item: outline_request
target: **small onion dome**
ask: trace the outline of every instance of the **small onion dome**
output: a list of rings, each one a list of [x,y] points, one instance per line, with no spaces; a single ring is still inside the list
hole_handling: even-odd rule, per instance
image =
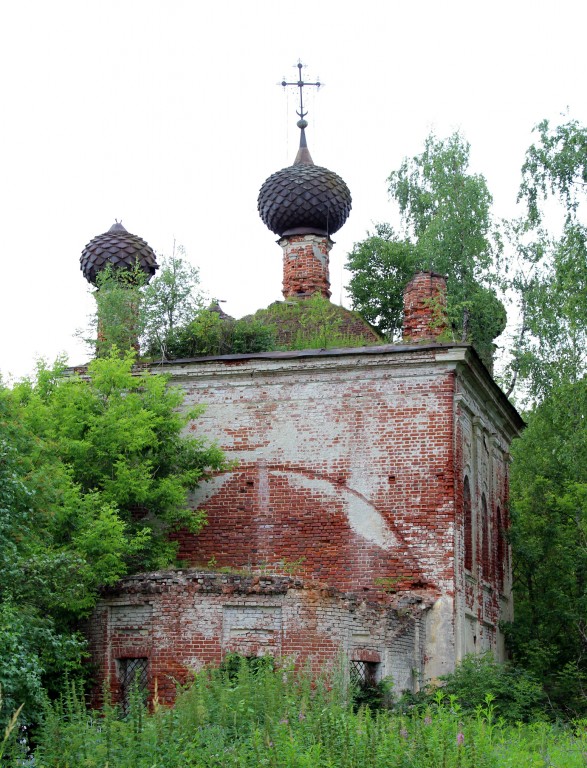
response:
[[[98,273],[109,264],[115,269],[132,269],[137,263],[147,276],[147,281],[153,276],[158,268],[154,252],[145,240],[128,232],[121,223],[115,222],[107,232],[93,238],[85,247],[80,258],[80,264],[83,275],[91,284],[95,285]]]
[[[349,215],[352,201],[349,189],[341,177],[326,168],[314,165],[306,144],[305,132],[306,120],[299,120],[298,125],[301,129],[300,148],[293,165],[276,172],[265,181],[261,188],[258,199],[258,211],[263,221],[270,230],[281,237],[286,235],[305,234],[332,235],[342,227]]]

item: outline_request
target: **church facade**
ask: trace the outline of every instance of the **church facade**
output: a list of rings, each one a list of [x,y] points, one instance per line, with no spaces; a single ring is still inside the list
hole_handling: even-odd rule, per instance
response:
[[[227,653],[289,657],[318,669],[343,659],[357,679],[371,682],[390,676],[397,690],[414,689],[448,671],[467,653],[491,650],[501,659],[505,653],[498,622],[512,617],[510,554],[506,540],[510,443],[523,429],[522,421],[470,345],[448,341],[444,319],[445,283],[441,276],[426,272],[416,275],[406,290],[404,300],[404,336],[401,344],[241,354],[164,363],[173,383],[184,389],[186,407],[203,402],[207,410],[189,428],[218,443],[233,462],[230,469],[197,488],[191,500],[195,509],[205,509],[208,523],[199,535],[178,534],[180,569],[130,576],[104,594],[89,624],[92,657],[100,682],[107,680],[115,696],[124,699],[130,679],[140,679],[164,701],[172,701],[177,683],[205,665],[220,663]],[[332,234],[343,224],[350,209],[350,194],[340,176],[313,164],[306,143],[302,118],[300,150],[294,165],[271,176],[261,189],[258,208],[264,221],[279,236],[284,258],[284,299],[301,301],[317,292],[329,298],[328,256]],[[85,249],[97,264],[96,248]]]

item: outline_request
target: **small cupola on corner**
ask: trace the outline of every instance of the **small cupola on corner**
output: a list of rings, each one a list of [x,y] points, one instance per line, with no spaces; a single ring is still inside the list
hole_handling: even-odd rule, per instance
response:
[[[108,231],[95,237],[85,246],[80,257],[80,267],[83,275],[90,284],[98,288],[95,295],[98,303],[98,329],[97,350],[99,354],[108,350],[111,345],[120,345],[121,340],[117,338],[112,339],[108,338],[107,324],[101,314],[99,295],[99,274],[110,267],[115,275],[125,273],[128,279],[120,282],[128,298],[123,303],[127,306],[118,309],[120,315],[119,320],[124,326],[122,346],[129,345],[138,351],[138,305],[132,290],[136,275],[135,270],[144,273],[145,282],[149,282],[159,267],[153,249],[142,238],[127,231],[121,222],[116,221]]]
[[[302,80],[301,74],[302,64],[298,62],[299,78],[296,83],[281,82],[283,86],[294,85],[300,88],[300,109],[297,113],[300,118],[297,125],[300,129],[300,142],[299,149],[293,164],[271,175],[262,185],[258,199],[258,211],[263,221],[270,230],[279,236],[279,244],[283,250],[283,298],[305,298],[317,293],[327,298],[331,297],[329,271],[329,253],[333,243],[331,236],[339,230],[347,220],[352,204],[350,191],[343,179],[335,173],[323,167],[315,165],[308,149],[305,131],[308,125],[303,107],[303,87],[309,85],[320,86],[320,83],[307,83]]]
[[[154,251],[145,240],[127,231],[121,222],[115,221],[111,228],[106,232],[95,237],[86,245],[80,257],[80,265],[83,275],[90,284],[96,286],[98,274],[109,266],[114,270],[130,270],[138,266],[145,273],[147,282],[153,276],[158,268]]]

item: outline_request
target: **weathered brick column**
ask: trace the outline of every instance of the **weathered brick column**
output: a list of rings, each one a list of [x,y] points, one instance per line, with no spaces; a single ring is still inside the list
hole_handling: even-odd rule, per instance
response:
[[[329,252],[334,242],[327,236],[312,234],[297,234],[283,237],[278,241],[283,250],[283,295],[285,299],[307,297],[319,293],[326,298],[331,297],[329,274]]]
[[[403,337],[404,342],[436,341],[448,330],[448,323],[446,311],[446,277],[436,273],[427,271],[417,273],[407,286],[404,292],[404,304]]]

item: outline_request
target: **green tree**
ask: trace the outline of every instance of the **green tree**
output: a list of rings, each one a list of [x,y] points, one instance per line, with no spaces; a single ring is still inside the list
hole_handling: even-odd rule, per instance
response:
[[[355,244],[346,264],[352,275],[349,288],[354,306],[391,339],[398,338],[401,326],[402,295],[406,284],[417,270],[431,270],[447,275],[449,317],[456,340],[471,340],[484,361],[491,367],[494,349],[493,340],[504,330],[506,319],[505,310],[496,293],[495,264],[502,247],[490,214],[491,199],[484,177],[469,172],[469,144],[457,133],[442,141],[431,134],[426,140],[422,155],[404,159],[399,169],[391,173],[388,180],[390,196],[398,204],[402,223],[401,236],[397,236],[389,225],[380,225],[365,241]]]
[[[508,631],[515,658],[542,678],[553,702],[574,714],[585,713],[587,704],[587,379],[583,379],[557,386],[531,415],[524,435],[513,447],[511,490],[512,501],[510,534],[514,558],[515,621]]]
[[[80,673],[84,645],[72,627],[93,608],[100,587],[114,582],[129,572],[173,565],[177,546],[168,540],[170,532],[181,527],[197,533],[205,521],[202,513],[188,508],[188,493],[201,481],[226,465],[220,449],[184,432],[187,422],[202,411],[198,408],[181,412],[182,394],[163,376],[133,370],[134,353],[120,357],[116,349],[108,357],[94,359],[84,376],[67,375],[61,364],[51,368],[40,364],[36,378],[0,390],[0,681],[11,704],[26,703],[26,718],[37,718],[45,691],[56,691],[66,672]]]
[[[60,673],[80,674],[84,643],[72,628],[64,626],[60,616],[52,613],[60,592],[75,590],[79,558],[54,547],[47,534],[52,507],[50,493],[46,494],[39,480],[42,473],[36,471],[31,458],[37,449],[37,439],[22,425],[20,409],[16,406],[11,392],[0,383],[0,681],[3,704],[0,714],[1,726],[21,704],[25,705],[20,721],[30,722],[38,720],[47,697]],[[50,475],[47,479],[53,489],[60,483]]]
[[[518,314],[520,319],[514,341],[513,357],[508,376],[512,384],[522,382],[525,395],[532,401],[540,401],[554,388],[566,382],[578,380],[587,371],[587,231],[585,215],[587,172],[587,129],[574,120],[552,128],[548,121],[543,121],[535,129],[539,139],[528,149],[523,167],[519,199],[526,209],[524,215],[510,226],[511,239],[517,258],[509,281],[518,298]]]
[[[186,424],[201,413],[201,408],[179,411],[183,396],[180,390],[169,386],[167,376],[133,371],[134,354],[130,351],[121,359],[115,350],[108,358],[98,358],[89,364],[86,377],[64,376],[62,368],[39,368],[36,382],[22,382],[14,387],[13,393],[20,405],[22,422],[39,440],[37,466],[53,461],[59,462],[54,474],[69,473],[77,495],[62,519],[54,518],[55,533],[70,542],[75,541],[88,552],[94,552],[94,564],[98,563],[100,543],[105,541],[104,531],[88,534],[88,517],[100,528],[118,527],[129,548],[126,557],[132,558],[139,549],[141,567],[155,568],[171,560],[174,548],[167,537],[169,531],[182,526],[196,533],[203,523],[202,514],[191,511],[186,504],[188,492],[213,471],[223,467],[222,453],[218,448],[194,437],[187,437],[182,433]]]
[[[131,269],[115,269],[110,264],[97,275],[94,295],[96,303],[96,314],[92,324],[94,335],[88,342],[95,350],[96,355],[102,357],[110,355],[112,350],[117,349],[122,356],[129,350],[138,351],[140,338],[144,330],[145,322],[143,307],[144,301],[143,294],[146,282],[145,274],[138,265]]]
[[[509,238],[515,249],[508,281],[518,301],[518,322],[509,374],[509,389],[529,405],[527,430],[513,448],[511,495],[512,502],[510,535],[514,557],[515,621],[508,631],[515,657],[544,680],[551,702],[571,714],[584,714],[587,690],[587,442],[587,352],[587,231],[585,227],[585,184],[587,180],[587,130],[574,120],[553,127],[545,120],[535,128],[536,140],[526,152],[519,195],[523,208],[522,216],[509,224]]]
[[[143,311],[144,325],[144,350],[146,354],[155,358],[168,359],[173,356],[173,349],[178,343],[178,336],[182,330],[192,322],[204,306],[204,297],[199,286],[199,271],[184,260],[184,249],[180,246],[171,258],[163,259],[159,273],[144,289]]]
[[[354,308],[359,310],[367,321],[389,340],[398,340],[401,334],[403,315],[403,290],[416,271],[421,268],[421,262],[416,248],[410,241],[400,238],[389,224],[376,224],[374,233],[367,233],[366,239],[354,245],[353,249],[348,256],[347,267],[352,275],[348,286]]]
[[[538,136],[538,141],[530,146],[526,153],[525,161],[522,168],[522,181],[518,198],[526,204],[529,224],[534,227],[542,222],[544,215],[544,203],[552,195],[563,205],[564,218],[569,221],[578,221],[585,202],[585,187],[587,183],[587,128],[574,119],[553,127],[548,120],[543,120],[533,130]]]

